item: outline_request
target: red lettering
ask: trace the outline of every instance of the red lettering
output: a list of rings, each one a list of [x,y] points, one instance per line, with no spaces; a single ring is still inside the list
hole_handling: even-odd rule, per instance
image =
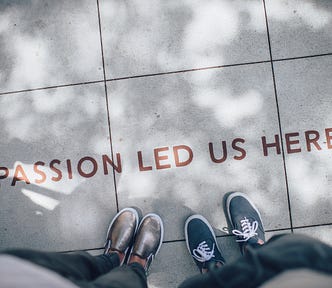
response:
[[[325,131],[327,143],[327,147],[328,149],[332,149],[332,128],[326,128]]]
[[[112,160],[106,155],[102,155],[103,167],[104,171],[104,175],[108,175],[108,172],[107,163],[111,165],[113,169],[114,169],[119,173],[123,172],[122,171],[121,157],[119,153],[116,153],[117,161],[117,165],[114,164],[113,160]]]
[[[245,140],[241,138],[237,138],[232,141],[232,148],[235,150],[240,152],[242,154],[239,156],[234,156],[234,159],[237,160],[241,160],[245,158],[246,156],[246,151],[242,148],[236,145],[239,141],[241,143],[245,143]]]
[[[40,184],[46,181],[46,174],[42,171],[38,169],[38,166],[44,166],[45,164],[44,162],[40,161],[39,161],[35,163],[33,168],[35,173],[36,173],[41,176],[41,179],[35,179],[35,183],[38,184]]]
[[[171,165],[169,164],[160,164],[160,161],[163,161],[168,159],[168,156],[166,155],[159,155],[159,153],[164,151],[168,151],[170,149],[167,147],[160,147],[162,148],[158,148],[154,149],[154,155],[155,159],[156,169],[164,169],[171,168]]]
[[[79,173],[82,177],[88,178],[93,177],[96,173],[98,169],[98,165],[95,159],[91,157],[84,157],[78,161],[77,169]],[[85,161],[90,161],[92,163],[93,167],[92,171],[89,173],[87,173],[83,171],[82,166]]]
[[[193,153],[191,148],[185,145],[180,145],[178,146],[174,146],[173,149],[174,156],[175,162],[176,167],[180,167],[189,165],[192,162],[193,158]],[[189,158],[185,161],[180,162],[179,159],[179,150],[185,150],[188,152],[188,156]]]
[[[318,143],[317,142],[320,137],[319,132],[314,130],[308,130],[310,131],[305,131],[305,135],[307,150],[309,153],[311,150],[311,144],[312,144],[317,148],[315,149],[320,150],[322,149]],[[314,135],[314,138],[311,138],[310,135]]]
[[[226,141],[222,141],[222,153],[223,157],[218,159],[216,158],[214,154],[213,143],[210,142],[209,145],[209,151],[211,160],[215,163],[223,163],[227,158],[227,152]]]
[[[4,179],[8,177],[9,175],[9,169],[6,167],[0,167],[0,171],[4,171],[4,174],[0,175],[0,179]]]
[[[72,179],[73,177],[72,171],[71,160],[69,159],[66,160],[68,175],[68,179]]]
[[[55,182],[57,182],[61,180],[62,178],[62,171],[57,168],[54,167],[54,164],[60,164],[61,162],[60,160],[56,159],[55,159],[50,162],[50,169],[56,173],[57,175],[57,177],[51,177],[51,180]]]
[[[269,143],[266,142],[266,137],[264,136],[260,139],[262,139],[262,143],[263,147],[264,156],[268,156],[268,148],[270,148],[275,147],[276,149],[277,154],[280,154],[281,152],[280,142],[279,135],[275,135],[275,142]]]
[[[17,165],[15,169],[14,176],[12,181],[11,186],[15,186],[16,182],[19,181],[24,181],[26,184],[30,184],[30,182],[22,166],[21,165]],[[20,173],[21,175],[21,176],[19,175]]]
[[[139,151],[137,152],[138,156],[139,170],[142,171],[147,171],[152,170],[152,166],[145,166],[144,168],[143,162],[142,153],[143,152]]]
[[[295,145],[300,143],[300,141],[298,140],[292,140],[289,138],[294,137],[298,137],[299,135],[299,133],[297,132],[295,133],[289,133],[285,134],[286,144],[287,152],[288,154],[297,153],[301,152],[301,148],[291,148],[291,145]]]

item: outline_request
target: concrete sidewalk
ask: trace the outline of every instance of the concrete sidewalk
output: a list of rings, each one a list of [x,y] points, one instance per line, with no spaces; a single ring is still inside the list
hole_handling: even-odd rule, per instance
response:
[[[240,256],[238,247],[228,230],[222,206],[223,196],[230,191],[241,191],[248,194],[260,210],[268,236],[278,233],[305,233],[332,244],[332,12],[332,1],[269,0],[155,1],[142,0],[122,1],[108,0],[48,1],[0,1],[0,248],[25,247],[57,251],[87,250],[94,254],[101,251],[109,222],[119,209],[129,206],[139,206],[144,213],[156,212],[163,218],[165,226],[164,244],[152,267],[149,279],[150,287],[174,287],[198,271],[186,248],[183,227],[186,217],[196,213],[204,215],[215,229],[218,239],[228,261]]]

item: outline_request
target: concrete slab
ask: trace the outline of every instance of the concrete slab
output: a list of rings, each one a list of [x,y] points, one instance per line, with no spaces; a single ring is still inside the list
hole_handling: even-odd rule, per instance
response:
[[[311,227],[296,229],[295,228],[294,233],[298,233],[305,234],[326,243],[327,244],[332,246],[332,236],[331,238],[332,232],[332,225],[325,225],[323,226],[319,226]]]
[[[331,98],[332,88],[330,78],[332,67],[332,56],[322,57],[275,63],[275,68],[278,94],[282,129],[284,133],[285,143],[287,172],[290,192],[291,209],[294,227],[298,226],[331,223],[332,219],[332,201],[331,197],[332,183],[332,168],[331,164],[332,156],[331,152],[332,146],[332,118],[331,114],[332,104]],[[317,138],[317,141],[311,140]]]
[[[108,224],[116,212],[116,205],[113,176],[111,169],[108,165],[109,172],[106,176],[103,167],[102,154],[109,155],[110,150],[103,84],[95,84],[6,95],[0,96],[0,120],[2,124],[0,135],[1,166],[0,171],[0,248],[21,247],[62,251],[95,248],[103,245]]]
[[[107,78],[113,78],[203,67],[256,61],[269,60],[269,54],[263,3],[259,0],[246,1],[241,0],[235,2],[222,0],[214,1],[193,0],[183,1],[156,1],[152,3],[146,0],[124,1],[100,0],[100,6]]]
[[[110,106],[114,150],[122,156],[122,173],[117,173],[117,188],[120,206],[132,205],[141,207],[145,213],[152,211],[158,212],[164,218],[166,229],[165,240],[175,240],[184,239],[182,224],[189,215],[197,213],[205,216],[221,232],[226,225],[222,204],[223,195],[227,192],[238,190],[248,193],[261,210],[267,229],[290,228],[282,159],[273,148],[269,150],[269,155],[264,157],[262,137],[266,137],[268,143],[278,132],[278,122],[269,63],[221,69],[110,82],[108,86],[111,99]],[[222,140],[226,146],[223,150]],[[190,152],[193,156],[190,163]]]
[[[1,1],[0,10],[0,92],[14,91],[25,89],[83,82],[103,79],[101,52],[98,21],[97,5],[95,1],[83,0],[78,6],[76,1],[48,1]]]
[[[275,59],[295,57],[320,54],[331,53],[332,49],[332,2],[329,0],[316,1],[318,0],[284,0],[280,1],[266,0],[266,5],[272,51],[273,58]]]
[[[161,215],[165,224],[165,242],[153,264],[149,278],[149,287],[174,287],[198,271],[185,246],[183,226],[186,217],[195,213],[202,214],[212,223],[227,262],[236,260],[240,253],[233,237],[227,235],[222,199],[226,192],[238,190],[248,193],[261,212],[268,238],[275,234],[291,232],[283,157],[273,143],[279,135],[279,122],[283,133],[294,233],[307,233],[331,244],[331,155],[325,129],[331,128],[331,56],[289,61],[274,62],[280,114],[278,118],[270,63],[246,64],[270,60],[263,0],[215,1],[192,0],[180,1],[117,1],[111,0],[87,1],[2,1],[0,5],[0,185],[0,248],[21,247],[60,251],[88,250],[95,255],[101,253],[108,224],[116,212],[116,197],[120,207],[139,206],[145,214],[152,211]],[[266,4],[273,59],[331,53],[331,1],[296,0],[280,1],[265,0]],[[103,80],[102,60],[97,7],[99,1],[106,71],[108,80],[109,108],[106,104],[103,84],[84,85],[80,83]],[[111,124],[114,153],[120,153],[114,161],[117,169],[115,188],[110,160],[109,119]],[[63,85],[71,85],[63,88],[8,94],[3,92]],[[192,70],[211,66],[215,69],[181,73],[177,70]],[[114,82],[114,78],[132,76],[141,77]],[[163,72],[171,73],[147,78],[143,75]],[[309,129],[310,151],[307,147],[305,133]],[[216,69],[217,65],[235,65]]]

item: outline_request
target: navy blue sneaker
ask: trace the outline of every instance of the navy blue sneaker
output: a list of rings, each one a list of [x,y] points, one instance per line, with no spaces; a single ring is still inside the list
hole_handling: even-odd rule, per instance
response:
[[[236,241],[239,243],[242,254],[244,254],[246,245],[254,246],[255,247],[264,244],[265,240],[265,234],[263,225],[262,220],[260,214],[258,210],[248,197],[244,194],[240,192],[233,192],[228,195],[226,199],[227,218],[232,227],[232,232],[236,237]]]
[[[190,253],[198,267],[201,273],[203,273],[215,268],[223,265],[225,261],[218,246],[214,232],[211,226],[207,220],[203,216],[199,215],[192,215],[186,220],[185,225],[185,235],[187,247]]]

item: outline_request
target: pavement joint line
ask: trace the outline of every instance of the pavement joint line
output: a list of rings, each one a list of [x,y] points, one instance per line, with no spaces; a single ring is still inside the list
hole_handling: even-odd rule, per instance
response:
[[[120,77],[114,78],[110,78],[105,81],[109,82],[118,81],[138,78],[149,77],[176,74],[208,70],[225,68],[241,66],[254,65],[266,63],[271,63],[271,59],[269,60],[265,60],[249,62],[230,64],[211,66],[197,68],[185,69],[181,70],[169,71],[157,73],[145,74],[129,76]],[[276,62],[287,61],[303,59],[311,58],[328,56],[332,56],[332,53],[327,53],[323,54],[307,55],[302,56],[286,58],[274,59],[272,59],[272,62]]]
[[[21,93],[37,91],[51,89],[63,88],[73,86],[87,85],[106,82],[111,82],[132,79],[138,78],[158,76],[176,74],[208,70],[225,68],[241,66],[252,65],[266,63],[270,63],[271,60],[263,60],[261,61],[247,62],[241,63],[220,65],[188,69],[162,72],[158,73],[145,74],[112,78],[106,79],[81,82],[66,84],[62,84],[50,86],[32,88],[28,89],[16,90],[10,91],[0,92],[0,96],[12,94],[16,94]],[[294,57],[285,58],[273,59],[272,58],[272,62],[277,62],[297,60],[304,59],[321,57],[332,56],[332,51],[331,53],[317,54]]]
[[[112,78],[107,79],[106,81],[109,82],[124,80],[139,78],[150,77],[168,75],[186,73],[200,71],[218,69],[232,67],[242,66],[253,65],[257,64],[270,63],[270,60],[262,60],[260,61],[246,62],[240,63],[230,64],[211,66],[203,67],[186,69],[170,71],[161,72],[137,75]]]
[[[93,84],[102,83],[105,81],[103,80],[96,80],[92,81],[80,82],[77,83],[65,84],[50,86],[40,87],[28,89],[12,91],[4,92],[0,92],[0,97],[6,95],[22,93],[37,91],[52,89],[63,88],[74,86],[88,85]]]
[[[296,60],[307,59],[321,57],[332,56],[332,52],[330,53],[326,53],[314,55],[300,56],[296,57],[286,58],[273,59],[273,62],[289,61]]]
[[[293,233],[293,223],[291,206],[290,193],[288,178],[288,173],[287,169],[285,152],[284,147],[283,129],[282,128],[281,117],[279,105],[278,92],[276,80],[276,74],[275,76],[273,57],[271,39],[270,34],[268,17],[266,5],[265,0],[263,0],[264,13],[265,17],[266,32],[268,43],[270,59],[270,62],[272,77],[274,94],[277,113],[279,133],[280,135],[280,142],[283,165],[286,192],[288,209],[288,213],[291,232]]]
[[[332,221],[331,223],[317,224],[301,226],[295,226],[294,225],[293,230],[305,229],[306,228],[312,228],[328,226],[332,226]],[[96,248],[92,248],[76,250],[59,251],[59,253],[70,253],[80,251],[93,251],[102,250],[105,248],[103,247],[98,247]],[[269,233],[271,232],[275,232],[286,231],[292,229],[289,227],[285,227],[287,228],[269,229],[264,231]],[[163,244],[176,243],[184,242],[187,240],[183,239],[178,239],[174,240],[167,240],[163,241]],[[232,237],[235,235],[231,234],[227,234],[225,235],[216,235],[216,238],[221,238]]]
[[[109,110],[110,98],[108,92],[107,84],[106,79],[106,71],[104,54],[104,50],[102,33],[101,22],[100,7],[99,0],[96,0],[97,9],[98,15],[99,35],[100,41],[101,54],[103,71],[103,78],[105,97],[107,119],[109,138],[110,151],[111,155],[112,162],[114,162],[114,156],[112,136],[111,121],[110,108]],[[117,184],[115,172],[115,169],[112,169],[113,174],[114,192],[115,201],[117,212],[119,212],[119,198],[117,188]]]

